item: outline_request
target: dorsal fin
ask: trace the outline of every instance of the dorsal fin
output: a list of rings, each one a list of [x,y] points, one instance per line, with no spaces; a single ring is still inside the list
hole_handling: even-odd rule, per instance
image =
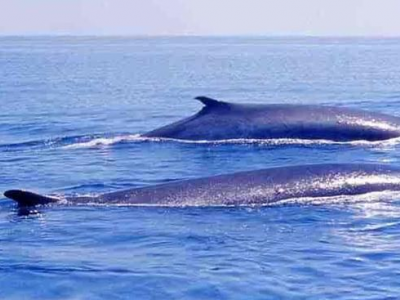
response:
[[[198,96],[194,98],[194,99],[198,100],[203,103],[206,107],[216,107],[227,106],[228,104],[228,103],[221,101],[216,100],[205,96]]]
[[[30,192],[21,190],[9,190],[4,193],[4,196],[13,200],[17,202],[19,206],[23,207],[28,206],[33,206],[46,204],[60,201],[60,199],[53,197],[44,196]]]

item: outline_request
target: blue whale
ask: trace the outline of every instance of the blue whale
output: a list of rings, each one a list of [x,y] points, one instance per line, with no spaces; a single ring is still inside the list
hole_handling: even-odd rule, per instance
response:
[[[177,206],[248,206],[278,204],[285,200],[292,199],[328,197],[347,195],[359,195],[372,192],[387,191],[400,191],[400,169],[384,165],[366,164],[316,164],[309,165],[282,167],[243,172],[196,179],[185,180],[145,187],[113,192],[91,197],[62,197],[44,196],[21,190],[11,190],[4,192],[5,196],[15,201],[22,207],[53,203],[68,205],[81,204],[107,204]]]
[[[314,105],[258,104],[238,104],[219,101],[203,96],[194,98],[204,103],[204,107],[194,115],[179,121],[143,134],[142,137],[151,137],[198,141],[199,140],[211,140],[209,141],[232,139],[300,139],[342,141],[352,141],[356,140],[377,141],[400,137],[400,118],[384,114],[347,108]]]

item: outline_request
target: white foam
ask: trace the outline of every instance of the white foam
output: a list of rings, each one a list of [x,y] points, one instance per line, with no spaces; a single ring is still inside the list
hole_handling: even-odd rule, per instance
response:
[[[64,146],[63,148],[66,149],[71,149],[90,148],[103,147],[112,145],[128,141],[140,141],[144,138],[141,138],[139,134],[135,134],[133,135],[124,135],[107,138],[94,138],[91,140],[84,142],[79,142]]]
[[[83,142],[79,142],[64,146],[63,148],[66,149],[94,148],[111,146],[123,142],[171,142],[189,144],[208,144],[212,145],[227,144],[247,144],[279,146],[280,145],[349,145],[379,147],[391,147],[400,144],[400,137],[381,141],[368,141],[364,140],[350,141],[342,141],[344,142],[321,139],[314,140],[306,139],[293,139],[289,138],[269,139],[248,139],[244,138],[238,139],[210,140],[186,140],[167,138],[161,138],[145,137],[138,134],[134,134],[130,135],[123,135],[111,137],[98,138],[94,138],[88,141]]]

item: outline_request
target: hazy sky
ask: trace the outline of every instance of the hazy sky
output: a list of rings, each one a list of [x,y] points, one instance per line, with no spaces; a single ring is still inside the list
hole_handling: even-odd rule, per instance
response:
[[[73,34],[85,35],[89,34],[102,35],[266,35],[348,35],[379,36],[400,36],[400,0],[0,0],[0,35],[27,34]]]

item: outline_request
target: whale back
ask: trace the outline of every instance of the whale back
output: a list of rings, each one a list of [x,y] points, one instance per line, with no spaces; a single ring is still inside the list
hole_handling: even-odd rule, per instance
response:
[[[204,96],[197,96],[195,99],[201,102],[204,106],[200,111],[193,115],[168,125],[153,130],[142,135],[145,137],[178,138],[189,139],[194,135],[201,137],[206,132],[212,132],[215,128],[215,121],[224,111],[227,112],[231,110],[231,104],[226,102],[220,101]]]
[[[21,207],[47,204],[55,202],[62,204],[107,204],[191,206],[250,205],[267,205],[290,199],[314,198],[357,195],[371,192],[400,191],[400,169],[385,165],[361,164],[321,164],[319,165],[304,165],[272,168],[219,175],[208,177],[169,182],[157,185],[112,192],[92,197],[83,196],[58,198],[40,195],[30,192],[18,190],[12,190],[5,192],[5,196],[17,202]]]
[[[371,192],[388,191],[400,191],[400,169],[384,165],[362,164],[317,164],[315,165],[304,165],[272,168],[240,172],[193,179],[181,180],[150,186],[103,194],[95,199],[95,202],[110,204],[114,203],[120,204],[183,206],[269,205],[284,200],[291,199],[328,197],[363,194]]]
[[[317,105],[279,104],[246,104],[225,102],[203,96],[194,98],[205,105],[200,111],[189,117],[143,134],[144,137],[168,138],[182,140],[201,140],[205,141],[216,140],[243,139],[269,139],[282,138],[305,139],[320,139],[338,141],[365,140],[372,141],[389,139],[400,136],[400,118],[379,113],[348,108]]]

